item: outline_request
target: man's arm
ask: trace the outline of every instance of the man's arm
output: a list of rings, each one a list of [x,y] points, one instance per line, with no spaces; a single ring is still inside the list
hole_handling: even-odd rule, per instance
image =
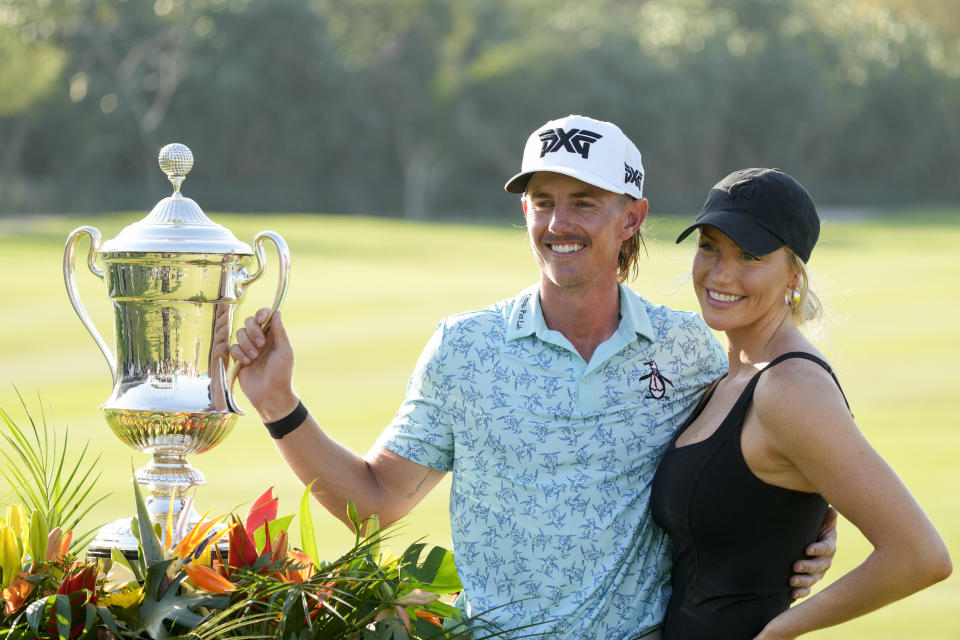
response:
[[[832,565],[832,560],[837,550],[837,531],[836,527],[838,516],[837,510],[830,506],[827,513],[817,541],[809,545],[805,550],[808,557],[795,562],[794,569],[797,573],[790,578],[790,585],[795,588],[790,592],[794,600],[809,596],[812,585],[821,580]]]
[[[299,479],[306,484],[313,481],[312,494],[328,511],[350,526],[347,517],[347,501],[352,500],[356,505],[361,518],[376,513],[383,524],[389,524],[407,514],[442,478],[445,473],[408,460],[382,447],[374,448],[363,458],[331,439],[309,414],[303,424],[276,441],[277,447]],[[231,357],[243,364],[238,377],[242,389],[264,422],[274,422],[290,414],[300,401],[292,389],[293,352],[279,312],[275,314],[267,331],[262,332],[259,325],[269,311],[261,308],[237,333],[237,343],[230,348]]]
[[[382,524],[386,525],[406,515],[445,476],[443,472],[410,461],[382,447],[370,451],[365,457],[361,457],[333,440],[320,428],[311,415],[298,428],[276,441],[277,447],[299,479],[305,484],[315,480],[311,490],[312,494],[328,511],[350,526],[347,516],[347,501],[352,500],[356,505],[361,519],[372,514],[377,514]]]

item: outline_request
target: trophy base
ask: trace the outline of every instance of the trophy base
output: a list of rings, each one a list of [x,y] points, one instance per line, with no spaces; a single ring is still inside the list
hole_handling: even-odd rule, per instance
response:
[[[86,561],[92,562],[98,559],[110,559],[112,549],[116,548],[130,561],[135,562],[139,555],[139,543],[132,531],[130,518],[117,520],[100,528],[95,539],[89,545],[86,552]]]
[[[137,562],[139,557],[139,541],[133,533],[131,526],[131,518],[117,520],[100,528],[96,537],[88,546],[85,556],[86,562],[91,563],[112,557],[112,550],[117,549],[131,562]],[[229,543],[224,540],[216,545],[222,559],[226,561],[229,554]],[[217,529],[222,529],[224,525],[220,525]],[[200,518],[194,518],[198,522]],[[192,522],[191,526],[197,523]]]

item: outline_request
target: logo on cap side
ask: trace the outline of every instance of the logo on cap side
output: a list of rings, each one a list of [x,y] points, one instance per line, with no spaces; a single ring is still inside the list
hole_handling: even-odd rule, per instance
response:
[[[629,184],[634,184],[638,189],[642,188],[643,173],[640,170],[632,168],[629,164],[624,163],[625,171],[624,183]]]
[[[561,128],[544,130],[538,134],[542,142],[540,158],[549,153],[558,151],[562,148],[571,153],[579,153],[584,159],[588,158],[591,143],[595,142],[604,136],[600,134],[582,129],[572,129],[568,132]]]
[[[732,199],[740,199],[747,200],[752,199],[756,191],[757,187],[755,183],[750,179],[736,181],[733,184],[727,185],[725,189]]]

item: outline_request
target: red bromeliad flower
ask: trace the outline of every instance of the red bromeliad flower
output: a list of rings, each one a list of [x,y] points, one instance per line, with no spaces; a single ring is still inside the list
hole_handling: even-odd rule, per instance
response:
[[[277,518],[278,506],[278,498],[273,496],[273,488],[271,487],[260,496],[254,503],[249,510],[244,525],[248,531],[253,532],[261,527]]]
[[[244,522],[240,522],[235,516],[233,520],[233,525],[229,534],[229,556],[225,572],[227,577],[240,568],[252,566],[262,553],[270,553],[275,555],[269,527],[269,523],[277,519],[278,499],[273,496],[272,486],[260,496],[251,507]],[[253,533],[261,527],[265,527],[265,542],[262,549],[257,549]],[[277,549],[282,551],[281,558],[286,554],[286,531],[281,531],[277,541]]]
[[[226,569],[227,577],[240,568],[252,566],[259,556],[253,536],[248,533],[242,522],[234,517],[229,534],[229,552]]]
[[[90,592],[89,602],[93,604],[97,603],[97,591],[96,587],[98,568],[96,564],[89,564],[84,566],[79,571],[75,571],[73,567],[68,574],[63,580],[55,593],[72,596],[84,590]],[[71,597],[71,604],[75,598]]]
[[[76,564],[67,574],[56,591],[56,595],[65,595],[68,599],[70,607],[70,629],[69,638],[73,639],[77,638],[82,634],[85,624],[85,605],[90,604],[96,605],[98,599],[97,584],[98,567],[94,564],[84,565],[80,570],[75,570]],[[56,621],[59,614],[54,604],[48,604],[44,606],[44,621],[38,637],[46,639],[55,639],[60,637]]]
[[[222,559],[215,566],[221,576],[229,578],[240,569],[250,570],[263,556],[267,556],[266,563],[261,562],[259,573],[269,573],[282,582],[297,584],[302,583],[315,573],[313,562],[305,552],[289,548],[287,531],[281,527],[274,536],[271,531],[271,523],[277,528],[278,499],[273,496],[273,488],[270,488],[259,497],[250,508],[244,522],[233,516],[229,532],[229,555],[224,567]],[[254,534],[262,527],[264,543],[258,548]],[[287,560],[282,569],[276,570],[277,564]],[[287,520],[282,518],[278,522],[283,522]]]

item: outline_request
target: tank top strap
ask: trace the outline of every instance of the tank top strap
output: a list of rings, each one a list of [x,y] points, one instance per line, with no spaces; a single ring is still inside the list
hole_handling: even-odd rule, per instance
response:
[[[722,422],[718,431],[725,433],[721,438],[726,439],[731,433],[739,431],[747,414],[748,409],[753,400],[754,392],[762,374],[769,369],[786,360],[794,358],[800,358],[812,361],[824,368],[834,380],[849,410],[850,408],[839,382],[828,363],[818,357],[806,352],[795,351],[785,353],[775,358],[753,376],[745,387],[729,412]]]
[[[765,371],[779,363],[788,359],[797,358],[806,359],[819,365],[830,374],[842,396],[847,407],[850,411],[850,406],[848,401],[836,375],[828,363],[816,356],[806,352],[795,351],[785,353],[777,357],[759,372],[755,376],[748,385],[751,390],[750,396],[752,396],[752,388],[755,387],[760,375]]]
[[[761,375],[767,370],[783,361],[793,358],[802,358],[816,363],[826,370],[832,377],[840,392],[848,409],[851,409],[837,377],[827,362],[818,357],[806,352],[795,351],[785,353],[775,358],[753,376],[747,384],[717,429],[717,442],[725,441],[731,433],[739,432],[747,413],[748,407],[752,403],[755,388],[759,381]],[[714,381],[704,393],[692,412],[684,422],[676,431],[673,437],[674,446],[679,437],[694,421],[701,413],[712,397],[717,385],[728,374],[724,373],[721,377]]]

